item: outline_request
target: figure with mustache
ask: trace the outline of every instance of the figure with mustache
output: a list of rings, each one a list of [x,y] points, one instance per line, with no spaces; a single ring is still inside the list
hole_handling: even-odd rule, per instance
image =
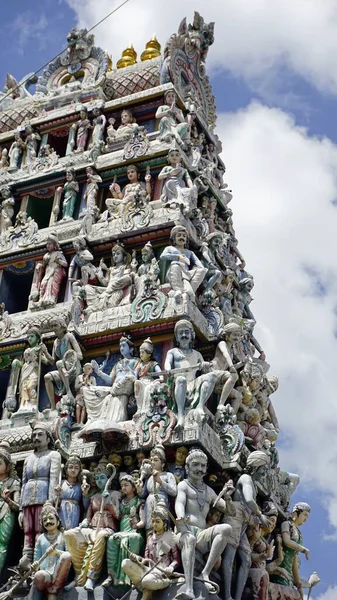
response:
[[[204,581],[207,588],[211,589],[210,574],[224,551],[233,528],[227,524],[219,524],[208,526],[206,521],[210,508],[215,505],[220,512],[235,515],[235,510],[230,495],[235,491],[231,481],[226,482],[220,498],[216,496],[215,491],[204,483],[203,479],[207,472],[207,455],[199,449],[192,449],[186,460],[186,466],[187,478],[177,485],[178,492],[175,504],[176,524],[186,584],[185,590],[176,594],[176,600],[194,600],[193,581],[196,548],[203,554],[209,554],[200,576]]]
[[[51,503],[46,502],[43,507],[41,513],[41,525],[43,532],[39,537],[34,550],[34,561],[32,565],[34,570],[38,569],[34,575],[32,600],[37,600],[41,597],[51,600],[55,600],[59,592],[63,589],[71,564],[71,555],[66,550],[65,540],[62,532],[60,519],[55,508]],[[39,565],[38,562],[53,544],[56,544],[56,548],[49,553]]]

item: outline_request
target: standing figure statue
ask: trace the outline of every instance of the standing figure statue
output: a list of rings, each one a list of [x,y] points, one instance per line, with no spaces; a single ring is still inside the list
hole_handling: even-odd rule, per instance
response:
[[[55,490],[58,504],[58,514],[64,529],[67,530],[77,527],[79,524],[82,506],[82,487],[80,482],[82,467],[80,458],[76,455],[71,455],[66,462],[64,467],[65,479],[62,480],[61,485],[58,485]]]
[[[10,148],[8,156],[10,160],[9,167],[11,169],[18,169],[21,161],[24,149],[25,149],[26,145],[21,136],[21,132],[15,132],[14,136],[14,140]]]
[[[86,170],[87,178],[87,184],[86,189],[84,194],[85,206],[85,210],[94,215],[95,215],[98,209],[97,203],[98,197],[99,186],[98,184],[102,183],[102,178],[98,174],[93,168],[89,166]]]
[[[2,235],[7,232],[9,228],[11,228],[13,224],[12,221],[14,216],[14,212],[15,200],[12,194],[11,188],[8,186],[3,186],[0,191],[1,191],[1,196],[0,213],[1,217],[0,224],[0,231]]]
[[[298,554],[301,553],[309,560],[309,551],[302,543],[303,538],[299,528],[306,522],[310,514],[311,509],[310,505],[304,502],[298,502],[293,508],[289,520],[283,522],[281,526],[281,533],[283,545],[283,560],[279,566],[287,572],[289,577],[281,575],[270,575],[270,581],[280,586],[281,591],[283,586],[288,586],[293,589],[295,585],[302,600],[304,598],[303,594],[302,583],[299,571],[299,565]]]
[[[176,208],[180,207],[183,212],[189,212],[194,208],[196,208],[197,194],[188,171],[181,164],[181,156],[178,149],[172,148],[168,153],[167,159],[168,165],[162,168],[158,176],[158,180],[164,181],[161,196],[161,200],[165,207],[170,208]]]
[[[210,574],[225,549],[232,531],[231,525],[225,524],[219,524],[207,526],[206,519],[210,509],[214,505],[221,513],[235,514],[235,510],[231,501],[230,494],[234,491],[230,481],[225,485],[221,498],[217,498],[216,493],[204,483],[203,479],[207,472],[207,455],[199,449],[192,449],[186,460],[186,466],[187,478],[178,484],[178,492],[175,504],[176,525],[182,557],[182,561],[186,583],[185,590],[176,595],[176,600],[193,600],[195,597],[193,589],[193,580],[196,548],[203,554],[208,554],[206,562],[200,575],[208,589],[212,589],[213,585],[210,580]]]
[[[213,391],[217,380],[217,373],[210,372],[210,363],[206,363],[200,353],[193,349],[195,338],[195,332],[192,324],[188,320],[182,319],[176,323],[174,331],[175,341],[176,347],[168,351],[166,357],[164,367],[166,371],[171,372],[175,379],[174,386],[174,396],[177,407],[177,411],[178,421],[176,427],[182,428],[184,421],[184,415],[187,410],[194,409],[203,419],[205,415],[204,410],[206,403]],[[179,374],[175,375],[174,370],[179,368]],[[199,370],[202,374],[198,376],[196,375]]]
[[[0,576],[1,576],[6,560],[9,547],[15,524],[15,513],[19,512],[20,490],[20,481],[15,472],[14,465],[11,458],[10,449],[10,445],[6,442],[1,442],[0,447]]]
[[[243,334],[241,326],[235,323],[229,323],[220,331],[221,340],[217,345],[214,358],[212,361],[212,371],[217,372],[217,381],[215,391],[220,394],[220,399],[217,407],[224,407],[228,399],[231,398],[230,402],[234,412],[233,414],[237,414],[242,398],[242,394],[233,388],[239,379],[237,369],[244,367],[247,360],[243,352],[242,345]]]
[[[184,446],[180,446],[176,448],[175,455],[175,462],[169,465],[169,471],[174,474],[177,483],[185,479],[186,475],[185,463],[188,455],[188,448]]]
[[[66,276],[66,269],[68,265],[65,257],[60,247],[58,239],[57,233],[53,232],[48,235],[46,243],[47,252],[43,257],[42,263],[37,263],[34,274],[30,297],[30,309],[39,308],[47,308],[53,306],[57,303],[61,287],[63,280]]]
[[[34,452],[28,455],[24,462],[22,480],[22,490],[20,502],[19,524],[24,530],[24,544],[23,553],[27,555],[30,560],[33,558],[33,552],[37,539],[41,532],[40,527],[40,518],[42,507],[46,501],[54,502],[56,498],[55,488],[59,484],[61,469],[61,456],[58,451],[53,450],[53,438],[48,425],[42,421],[37,421],[33,427],[32,438]]]
[[[57,370],[46,373],[44,377],[46,391],[50,402],[51,408],[55,409],[55,392],[59,397],[66,393],[71,399],[73,396],[73,388],[77,376],[81,369],[80,361],[83,357],[81,349],[74,335],[67,331],[67,325],[65,320],[61,316],[54,319],[53,327],[56,338],[53,345],[52,356],[53,362],[56,363]],[[68,360],[71,364],[70,370],[66,363]]]
[[[88,420],[87,424],[101,422],[102,426],[121,422],[127,420],[127,408],[130,397],[134,395],[134,386],[136,379],[135,367],[137,359],[134,355],[134,345],[129,337],[122,336],[119,342],[119,346],[121,357],[113,367],[109,375],[103,372],[96,361],[92,359],[91,363],[95,373],[103,379],[107,386],[91,386],[83,388],[82,392],[87,412]]]
[[[68,586],[68,590],[75,585],[83,586],[88,591],[92,591],[100,576],[103,565],[107,539],[118,529],[117,522],[119,515],[119,504],[120,492],[109,491],[115,472],[111,465],[107,465],[102,458],[95,471],[95,480],[97,491],[91,498],[86,517],[79,526],[65,532],[66,543],[71,555],[75,572],[75,580]]]
[[[57,206],[59,207],[62,194],[64,194],[62,213],[62,220],[67,220],[72,219],[79,190],[79,185],[76,178],[75,169],[67,169],[66,174],[66,181],[63,187],[58,187],[56,191],[57,195]]]
[[[135,482],[132,476],[126,473],[122,473],[119,478],[122,497],[119,503],[119,531],[110,536],[107,542],[107,562],[108,578],[102,583],[103,587],[107,587],[111,584],[118,585],[130,585],[130,580],[122,568],[122,561],[129,556],[130,552],[140,554],[144,545],[144,539],[143,503],[137,495],[136,490]]]
[[[146,498],[145,505],[145,527],[147,531],[151,528],[152,516],[153,511],[158,501],[162,501],[168,509],[170,497],[176,498],[177,490],[177,486],[175,478],[173,474],[167,471],[164,471],[166,460],[165,450],[162,445],[158,445],[150,451],[150,460],[152,467],[151,473],[146,481],[145,486],[140,479],[137,485],[137,490],[141,498]]]
[[[37,569],[32,582],[33,590],[32,600],[37,600],[42,597],[48,600],[55,600],[63,589],[71,566],[71,555],[66,549],[64,536],[61,530],[61,523],[55,507],[50,502],[46,502],[43,507],[40,514],[42,532],[37,541],[34,552],[34,561],[32,565],[33,570]],[[41,558],[47,553],[47,555],[41,563]],[[52,545],[55,550],[48,552]]]
[[[148,376],[157,372],[161,372],[160,366],[153,356],[154,348],[153,344],[150,338],[147,338],[141,345],[139,349],[139,357],[135,364],[135,372],[138,380],[135,383],[135,392],[137,407],[137,413],[142,414],[146,413],[149,407],[150,399],[149,397],[150,393],[150,384],[154,378]]]
[[[74,285],[87,285],[89,280],[95,280],[97,268],[93,264],[94,257],[87,245],[85,238],[81,237],[73,239],[73,246],[76,252],[69,265],[68,281],[73,282]]]
[[[85,285],[85,294],[87,307],[84,312],[88,315],[94,312],[100,311],[104,311],[110,308],[114,308],[120,305],[130,303],[130,295],[133,278],[130,266],[131,258],[130,254],[126,251],[122,244],[117,242],[112,249],[112,253],[111,266],[105,279],[100,279],[104,286]]]
[[[181,563],[179,550],[177,546],[177,537],[170,528],[170,521],[168,511],[164,503],[159,501],[153,511],[152,516],[151,531],[148,536],[145,551],[144,558],[134,553],[130,553],[128,558],[125,558],[122,563],[122,567],[128,578],[142,593],[142,600],[151,600],[153,591],[163,589],[169,586],[173,580],[172,576]]]
[[[7,148],[3,148],[1,152],[0,167],[0,169],[5,169],[9,167],[9,162],[8,157],[9,157]]]
[[[251,589],[252,596],[252,600],[268,600],[269,576],[269,569],[277,568],[275,564],[280,564],[281,560],[272,561],[275,549],[274,547],[275,541],[270,539],[270,535],[275,528],[278,515],[278,508],[271,502],[265,502],[262,508],[264,516],[268,518],[268,526],[263,526],[255,521],[251,521],[247,529],[247,535],[252,551],[252,563],[249,573],[248,584]],[[276,537],[276,544],[278,550],[280,537],[278,533]],[[268,560],[268,571],[266,564],[267,559]]]
[[[131,138],[134,130],[137,126],[136,120],[133,116],[131,109],[124,109],[121,113],[121,123],[117,129],[117,131],[114,127],[115,119],[111,118],[108,120],[109,124],[107,131],[107,148],[112,145],[118,143],[125,142]]]
[[[102,143],[104,139],[104,135],[106,122],[106,118],[102,111],[102,107],[94,107],[92,112],[93,116],[93,129],[91,142],[90,147],[97,145],[99,147]]]
[[[41,361],[44,365],[53,363],[53,358],[49,353],[45,344],[41,342],[41,334],[39,330],[35,328],[31,328],[27,333],[27,340],[29,345],[24,351],[22,360],[14,359],[12,363],[12,370],[20,371],[19,388],[19,411],[38,411],[39,382],[41,371]]]
[[[170,143],[175,139],[180,146],[185,147],[189,140],[190,134],[190,128],[181,110],[176,105],[176,95],[174,90],[167,90],[164,95],[164,104],[158,107],[155,117],[159,120],[159,140]]]
[[[75,404],[75,417],[76,423],[80,425],[84,425],[87,415],[85,402],[83,394],[83,389],[93,386],[96,386],[96,380],[93,374],[93,368],[90,362],[83,365],[83,373],[78,375],[75,381],[75,389],[76,393]]]
[[[32,167],[37,156],[38,148],[38,143],[41,139],[40,135],[33,131],[32,125],[27,125],[25,128],[26,139],[25,140],[25,164],[29,169]]]
[[[78,153],[83,152],[86,148],[88,138],[90,129],[92,129],[92,126],[88,117],[88,113],[86,108],[82,107],[80,111],[80,119],[75,123],[71,126],[70,131],[69,140],[68,144],[71,152]]]
[[[182,299],[182,294],[185,292],[191,301],[195,303],[195,295],[202,282],[207,272],[207,270],[192,250],[187,249],[189,239],[187,231],[185,227],[179,225],[172,228],[170,236],[170,245],[165,248],[160,257],[160,260],[165,260],[170,262],[170,266],[167,273],[167,278],[172,289],[172,293],[168,295],[173,295],[176,302],[180,303]]]
[[[248,456],[246,469],[246,473],[242,474],[238,479],[233,497],[236,512],[234,516],[225,516],[225,522],[231,525],[232,530],[222,561],[222,575],[224,583],[224,600],[232,600],[231,587],[233,575],[233,569],[235,556],[237,555],[238,561],[236,575],[234,600],[241,600],[251,565],[251,549],[246,532],[249,521],[252,514],[259,518],[263,526],[268,526],[268,519],[262,513],[256,501],[257,492],[256,483],[263,481],[266,475],[266,470],[269,463],[269,457],[264,451],[254,451]]]

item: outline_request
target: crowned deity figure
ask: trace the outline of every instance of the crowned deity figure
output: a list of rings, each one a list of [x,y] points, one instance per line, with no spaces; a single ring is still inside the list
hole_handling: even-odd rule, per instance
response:
[[[38,148],[38,143],[41,139],[39,134],[33,131],[32,125],[26,125],[25,130],[26,137],[25,140],[25,163],[29,170],[32,167],[37,156]]]
[[[149,172],[146,173],[145,178],[145,183],[140,181],[140,174],[136,165],[131,164],[127,168],[127,174],[128,182],[122,191],[119,185],[114,181],[109,188],[113,198],[115,199],[115,205],[118,209],[118,213],[121,215],[131,208],[138,204],[148,202],[151,198],[152,189],[151,188],[151,176]]]
[[[155,117],[159,120],[159,140],[170,143],[175,139],[180,146],[184,147],[189,140],[190,134],[190,128],[188,123],[185,119],[183,112],[177,107],[176,102],[177,97],[174,90],[167,90],[164,95],[164,104],[158,107]]]
[[[169,150],[167,158],[168,165],[161,170],[158,176],[158,180],[163,181],[161,200],[165,207],[170,208],[180,208],[184,212],[188,212],[197,207],[196,206],[197,194],[188,171],[181,164],[181,155],[178,149],[173,148]]]
[[[8,156],[10,161],[9,164],[9,168],[15,170],[13,169],[18,169],[20,165],[20,161],[22,160],[23,152],[25,149],[26,145],[21,136],[21,134],[18,130],[14,135],[14,140],[10,147]]]
[[[102,178],[98,174],[93,167],[89,166],[86,170],[87,178],[87,184],[86,189],[84,194],[85,206],[85,210],[94,215],[95,215],[98,209],[97,203],[98,197],[99,188],[99,184],[102,183]]]
[[[68,220],[73,218],[74,209],[79,190],[79,185],[76,178],[75,169],[67,169],[66,174],[66,181],[62,187],[58,187],[56,191],[57,197],[57,206],[59,206],[61,200],[62,194],[64,194],[62,210],[62,220]]]
[[[106,118],[102,111],[102,107],[94,107],[92,112],[93,116],[93,128],[91,141],[90,146],[96,146],[94,145],[100,146],[104,139],[105,128],[106,122]]]
[[[58,451],[53,450],[53,438],[48,424],[42,421],[36,421],[32,431],[32,439],[34,452],[28,455],[24,462],[22,480],[22,490],[20,502],[19,524],[24,530],[24,547],[23,551],[31,560],[33,556],[33,552],[37,539],[41,532],[40,527],[40,519],[42,507],[46,501],[54,502],[56,498],[55,488],[59,484],[61,469],[61,456]]]
[[[82,107],[80,111],[80,117],[77,122],[73,123],[70,129],[69,141],[68,144],[71,152],[78,153],[84,152],[88,141],[89,131],[93,128],[88,117],[88,112],[86,108]]]
[[[109,125],[107,129],[107,147],[121,142],[125,142],[131,138],[134,130],[137,125],[136,120],[133,116],[131,109],[124,109],[121,113],[121,123],[117,129],[114,128],[115,120],[116,119],[112,118],[108,119]]]
[[[50,307],[56,304],[58,300],[62,282],[66,275],[66,269],[68,265],[67,261],[60,247],[58,239],[57,233],[53,232],[49,234],[46,243],[47,252],[43,257],[42,262],[36,264],[30,296],[30,309],[39,308],[45,308]]]
[[[82,492],[81,477],[82,465],[79,456],[72,454],[68,459],[64,466],[64,471],[65,477],[55,490],[56,496],[56,501],[58,505],[58,514],[61,521],[62,525],[65,530],[71,529],[77,527],[79,524],[81,513],[83,508],[82,503]]]

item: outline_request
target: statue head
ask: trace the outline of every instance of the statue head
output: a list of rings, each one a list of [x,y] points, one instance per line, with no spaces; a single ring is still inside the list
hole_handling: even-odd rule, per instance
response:
[[[185,467],[188,478],[196,482],[201,482],[206,474],[207,472],[208,461],[207,456],[203,451],[197,448],[192,448],[189,452],[186,460]]]
[[[249,473],[254,480],[262,482],[265,477],[266,477],[270,460],[269,456],[263,451],[258,450],[250,453],[247,460],[246,467],[246,472]]]
[[[164,103],[167,105],[171,106],[176,100],[176,94],[173,88],[168,90],[166,90],[164,94]]]
[[[87,245],[86,239],[82,237],[78,237],[73,240],[73,246],[76,251],[80,251],[86,249]]]
[[[116,469],[112,464],[108,463],[106,457],[102,457],[97,466],[94,472],[95,476],[95,481],[97,488],[101,491],[103,491],[107,483],[109,478],[116,474]]]
[[[193,348],[195,340],[195,333],[194,328],[191,322],[186,319],[181,319],[175,324],[174,333],[174,342],[177,347],[182,349]]]
[[[64,468],[64,472],[67,480],[73,483],[77,483],[80,479],[82,468],[81,460],[79,456],[74,454],[70,456],[65,464]]]
[[[292,518],[296,523],[297,525],[301,525],[305,523],[310,515],[311,509],[310,505],[304,502],[299,502],[294,505],[294,506],[292,510],[292,515],[291,513]]]
[[[10,474],[11,471],[14,467],[14,465],[11,458],[10,449],[10,445],[8,442],[4,441],[0,443],[0,478]]]
[[[50,501],[46,501],[43,506],[40,515],[41,526],[44,532],[48,534],[52,533],[61,528],[61,522],[56,509]]]
[[[223,339],[227,340],[232,343],[238,342],[242,340],[243,336],[243,334],[242,327],[236,323],[232,322],[227,324],[220,330],[220,335]]]
[[[122,243],[120,243],[117,241],[112,248],[111,253],[112,257],[112,261],[115,265],[122,264],[128,264],[131,262],[131,258],[130,254],[126,251]]]
[[[188,455],[188,448],[184,446],[180,446],[176,448],[175,455],[175,461],[177,465],[181,465],[182,467],[185,463]]]
[[[165,447],[159,444],[158,444],[151,450],[150,455],[150,459],[153,469],[160,471],[163,471],[166,461]]]
[[[142,259],[143,263],[150,263],[151,261],[154,257],[155,256],[154,253],[151,242],[147,242],[142,249],[141,252]]]
[[[146,338],[140,347],[139,352],[140,357],[143,362],[147,362],[152,359],[153,355],[154,347],[152,342],[150,338]]]
[[[124,125],[131,124],[136,122],[136,120],[133,116],[131,109],[125,108],[127,109],[123,109],[121,113],[121,124]]]
[[[140,177],[140,172],[137,166],[133,164],[131,164],[127,167],[126,171],[128,179],[131,183],[135,183],[135,182],[139,181]]]
[[[117,453],[111,453],[113,454],[109,455],[109,463],[111,463],[116,469],[120,469],[120,468],[122,464],[122,456]]]
[[[132,475],[126,473],[122,473],[119,478],[120,488],[122,493],[124,497],[134,497],[136,493],[135,481]]]
[[[72,168],[66,170],[66,179],[68,182],[75,181],[76,181],[76,174],[74,169]]]
[[[57,316],[53,319],[52,326],[53,330],[55,334],[58,338],[63,337],[63,336],[67,331],[67,324],[65,319],[61,316]]]
[[[28,330],[27,335],[27,340],[30,347],[34,347],[40,343],[41,339],[41,333],[38,328],[33,327]]]
[[[175,166],[177,166],[181,161],[181,154],[179,149],[175,148],[171,148],[168,153],[167,158],[168,165],[169,164]]]
[[[60,247],[57,233],[55,232],[51,232],[48,236],[46,242],[46,247],[48,252],[52,252],[58,250],[60,250]]]
[[[133,357],[135,353],[135,348],[130,335],[126,333],[124,333],[120,339],[119,342],[119,346],[121,355],[126,358]]]
[[[83,106],[82,106],[80,110],[80,118],[83,120],[87,118],[88,114],[87,108]]]
[[[159,500],[156,505],[151,514],[151,523],[153,532],[158,535],[162,533],[168,529],[169,523],[169,515],[167,507],[163,501]]]
[[[32,428],[32,440],[34,448],[34,451],[38,452],[42,452],[48,449],[54,449],[54,440],[49,424],[43,421],[36,421]]]
[[[177,242],[181,245],[183,245],[186,249],[188,246],[189,240],[189,236],[187,231],[185,227],[183,226],[178,225],[173,227],[170,234],[170,238],[169,241],[171,245],[175,246]]]
[[[242,291],[245,293],[250,293],[252,290],[254,286],[254,281],[252,277],[248,277],[241,279],[238,284],[240,291]]]

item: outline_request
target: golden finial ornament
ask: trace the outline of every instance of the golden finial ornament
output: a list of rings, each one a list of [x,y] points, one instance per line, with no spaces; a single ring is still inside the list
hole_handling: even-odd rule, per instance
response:
[[[123,68],[129,66],[136,64],[137,60],[137,54],[132,44],[130,44],[122,53],[122,55],[116,65],[117,69]]]
[[[113,64],[111,55],[108,52],[108,50],[105,50],[106,58],[107,56],[108,65],[107,72],[112,72],[113,69],[112,68]]]
[[[160,56],[161,46],[157,39],[155,35],[154,34],[150,41],[148,41],[145,47],[145,49],[141,55],[141,61],[151,60]]]

